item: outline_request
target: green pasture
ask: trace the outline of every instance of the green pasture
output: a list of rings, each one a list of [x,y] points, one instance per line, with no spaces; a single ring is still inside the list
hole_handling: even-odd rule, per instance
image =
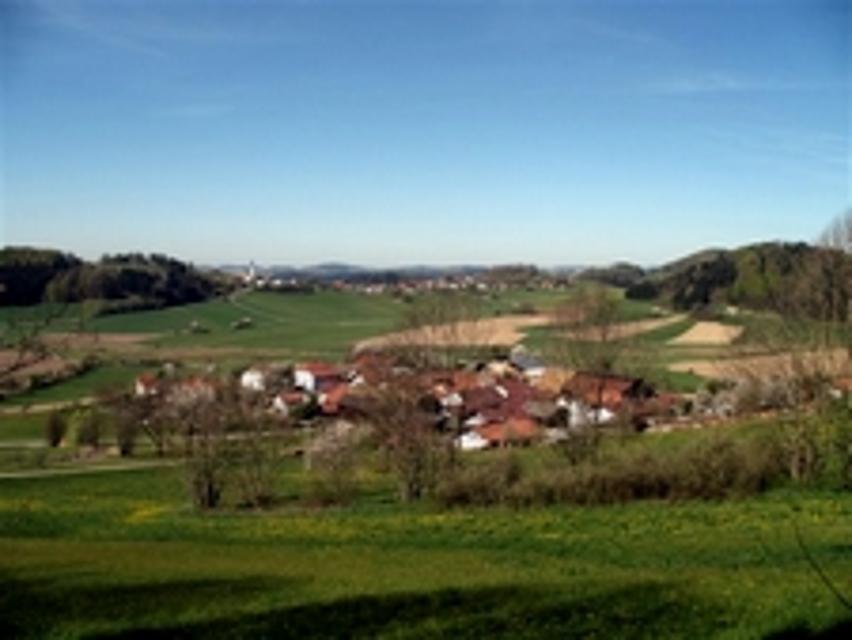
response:
[[[478,509],[439,511],[432,506],[402,507],[382,489],[350,507],[317,510],[302,506],[296,498],[302,475],[294,463],[281,476],[286,501],[272,512],[228,512],[205,516],[188,509],[181,471],[167,468],[55,478],[0,480],[0,630],[5,638],[116,637],[482,638],[762,638],[797,630],[797,637],[830,629],[840,634],[850,629],[848,615],[817,577],[795,537],[797,527],[809,553],[840,590],[852,593],[852,496],[846,494],[780,491],[742,501],[672,504],[653,502],[602,508]]]
[[[44,412],[34,413],[15,412],[0,414],[0,445],[6,445],[24,441],[44,441],[44,431],[48,413]]]
[[[96,367],[79,375],[57,383],[13,396],[0,401],[0,409],[11,407],[22,407],[50,403],[62,403],[69,402],[85,397],[89,397],[104,389],[127,388],[138,374],[145,370],[142,365],[135,364],[107,363]]]

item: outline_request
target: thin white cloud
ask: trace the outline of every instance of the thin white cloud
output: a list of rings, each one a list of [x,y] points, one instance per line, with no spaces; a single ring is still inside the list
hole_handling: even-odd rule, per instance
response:
[[[727,149],[735,151],[738,157],[749,162],[784,170],[789,173],[806,175],[836,184],[842,181],[848,173],[850,165],[849,145],[846,136],[839,132],[820,131],[807,129],[793,129],[762,127],[752,125],[735,127],[706,129],[704,133],[711,140]]]
[[[569,24],[589,35],[602,39],[620,42],[624,44],[642,47],[672,47],[671,42],[662,37],[643,29],[633,28],[629,29],[596,20],[584,19],[573,19]]]
[[[754,78],[723,72],[711,72],[685,76],[681,76],[648,83],[643,86],[644,90],[649,93],[669,96],[707,94],[764,92],[796,92],[819,91],[837,88],[835,84],[824,82],[805,81],[771,78]]]
[[[198,103],[194,104],[179,105],[155,109],[152,113],[153,117],[164,118],[181,118],[192,119],[213,118],[227,115],[233,112],[235,108],[231,105],[215,103]]]
[[[216,22],[210,18],[202,20],[199,13],[188,12],[182,4],[156,3],[151,4],[124,2],[117,0],[105,3],[70,0],[36,0],[36,6],[45,20],[53,26],[74,32],[105,45],[119,48],[139,54],[160,57],[166,56],[170,46],[179,45],[208,46],[225,46],[241,44],[267,44],[280,41],[283,37],[280,33],[259,33],[220,21]]]

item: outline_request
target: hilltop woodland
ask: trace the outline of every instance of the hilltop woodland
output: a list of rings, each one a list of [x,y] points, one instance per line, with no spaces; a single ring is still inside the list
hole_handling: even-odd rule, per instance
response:
[[[740,306],[748,309],[778,311],[788,316],[794,315],[823,320],[847,321],[852,290],[852,257],[848,252],[848,232],[850,216],[846,213],[826,234],[821,245],[770,243],[752,245],[732,251],[714,250],[702,252],[651,271],[628,287],[626,293],[628,298],[640,300],[656,300],[682,310],[705,308],[715,304]]]
[[[212,276],[200,272],[190,265],[163,255],[124,254],[108,255],[95,262],[86,262],[71,254],[58,251],[23,247],[8,247],[0,250],[0,306],[29,306],[44,302],[59,303],[75,303],[94,300],[101,301],[100,313],[160,308],[203,301],[216,294],[221,285]]]

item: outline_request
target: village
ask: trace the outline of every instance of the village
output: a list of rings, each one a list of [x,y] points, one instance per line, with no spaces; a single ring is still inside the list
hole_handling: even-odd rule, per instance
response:
[[[452,436],[455,447],[463,451],[551,444],[565,440],[571,431],[587,428],[624,428],[637,432],[682,419],[684,398],[673,393],[661,393],[641,378],[581,371],[575,372],[545,364],[522,347],[515,347],[503,358],[471,363],[455,368],[428,368],[415,371],[392,355],[372,352],[360,353],[345,365],[319,361],[285,365],[264,364],[248,367],[239,374],[238,387],[268,414],[290,424],[319,426],[333,424],[338,433],[375,420],[375,391],[394,385],[404,378],[419,413],[438,432]],[[213,377],[194,376],[172,382],[166,372],[145,372],[135,380],[134,391],[136,398],[156,398],[165,403],[183,403],[215,399],[220,383]]]

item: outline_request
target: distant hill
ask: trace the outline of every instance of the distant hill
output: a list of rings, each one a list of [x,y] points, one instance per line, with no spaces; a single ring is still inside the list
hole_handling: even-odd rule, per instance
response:
[[[157,308],[206,300],[218,292],[222,285],[213,275],[201,272],[190,265],[163,255],[126,254],[105,256],[96,262],[86,262],[71,254],[49,249],[39,249],[27,247],[6,247],[0,250],[0,306],[33,305],[42,302],[79,302],[91,300],[103,301],[102,312]]]
[[[753,309],[768,309],[791,312],[795,310],[814,316],[846,320],[849,313],[849,302],[852,297],[852,256],[839,251],[800,243],[760,243],[733,250],[712,249],[699,252],[652,270],[627,288],[626,296],[633,299],[653,299],[668,303],[679,309],[692,309],[714,304],[731,304]]]
[[[590,281],[622,288],[628,288],[641,281],[646,274],[644,269],[636,265],[624,262],[619,262],[607,267],[593,267],[582,270],[575,277],[581,281]]]
[[[259,269],[259,272],[281,279],[293,278],[320,283],[340,280],[350,282],[379,282],[392,283],[404,280],[417,280],[441,277],[455,277],[481,273],[487,270],[485,267],[469,266],[432,267],[419,265],[383,268],[370,267],[340,263],[324,263],[317,265],[302,267],[274,266]]]

